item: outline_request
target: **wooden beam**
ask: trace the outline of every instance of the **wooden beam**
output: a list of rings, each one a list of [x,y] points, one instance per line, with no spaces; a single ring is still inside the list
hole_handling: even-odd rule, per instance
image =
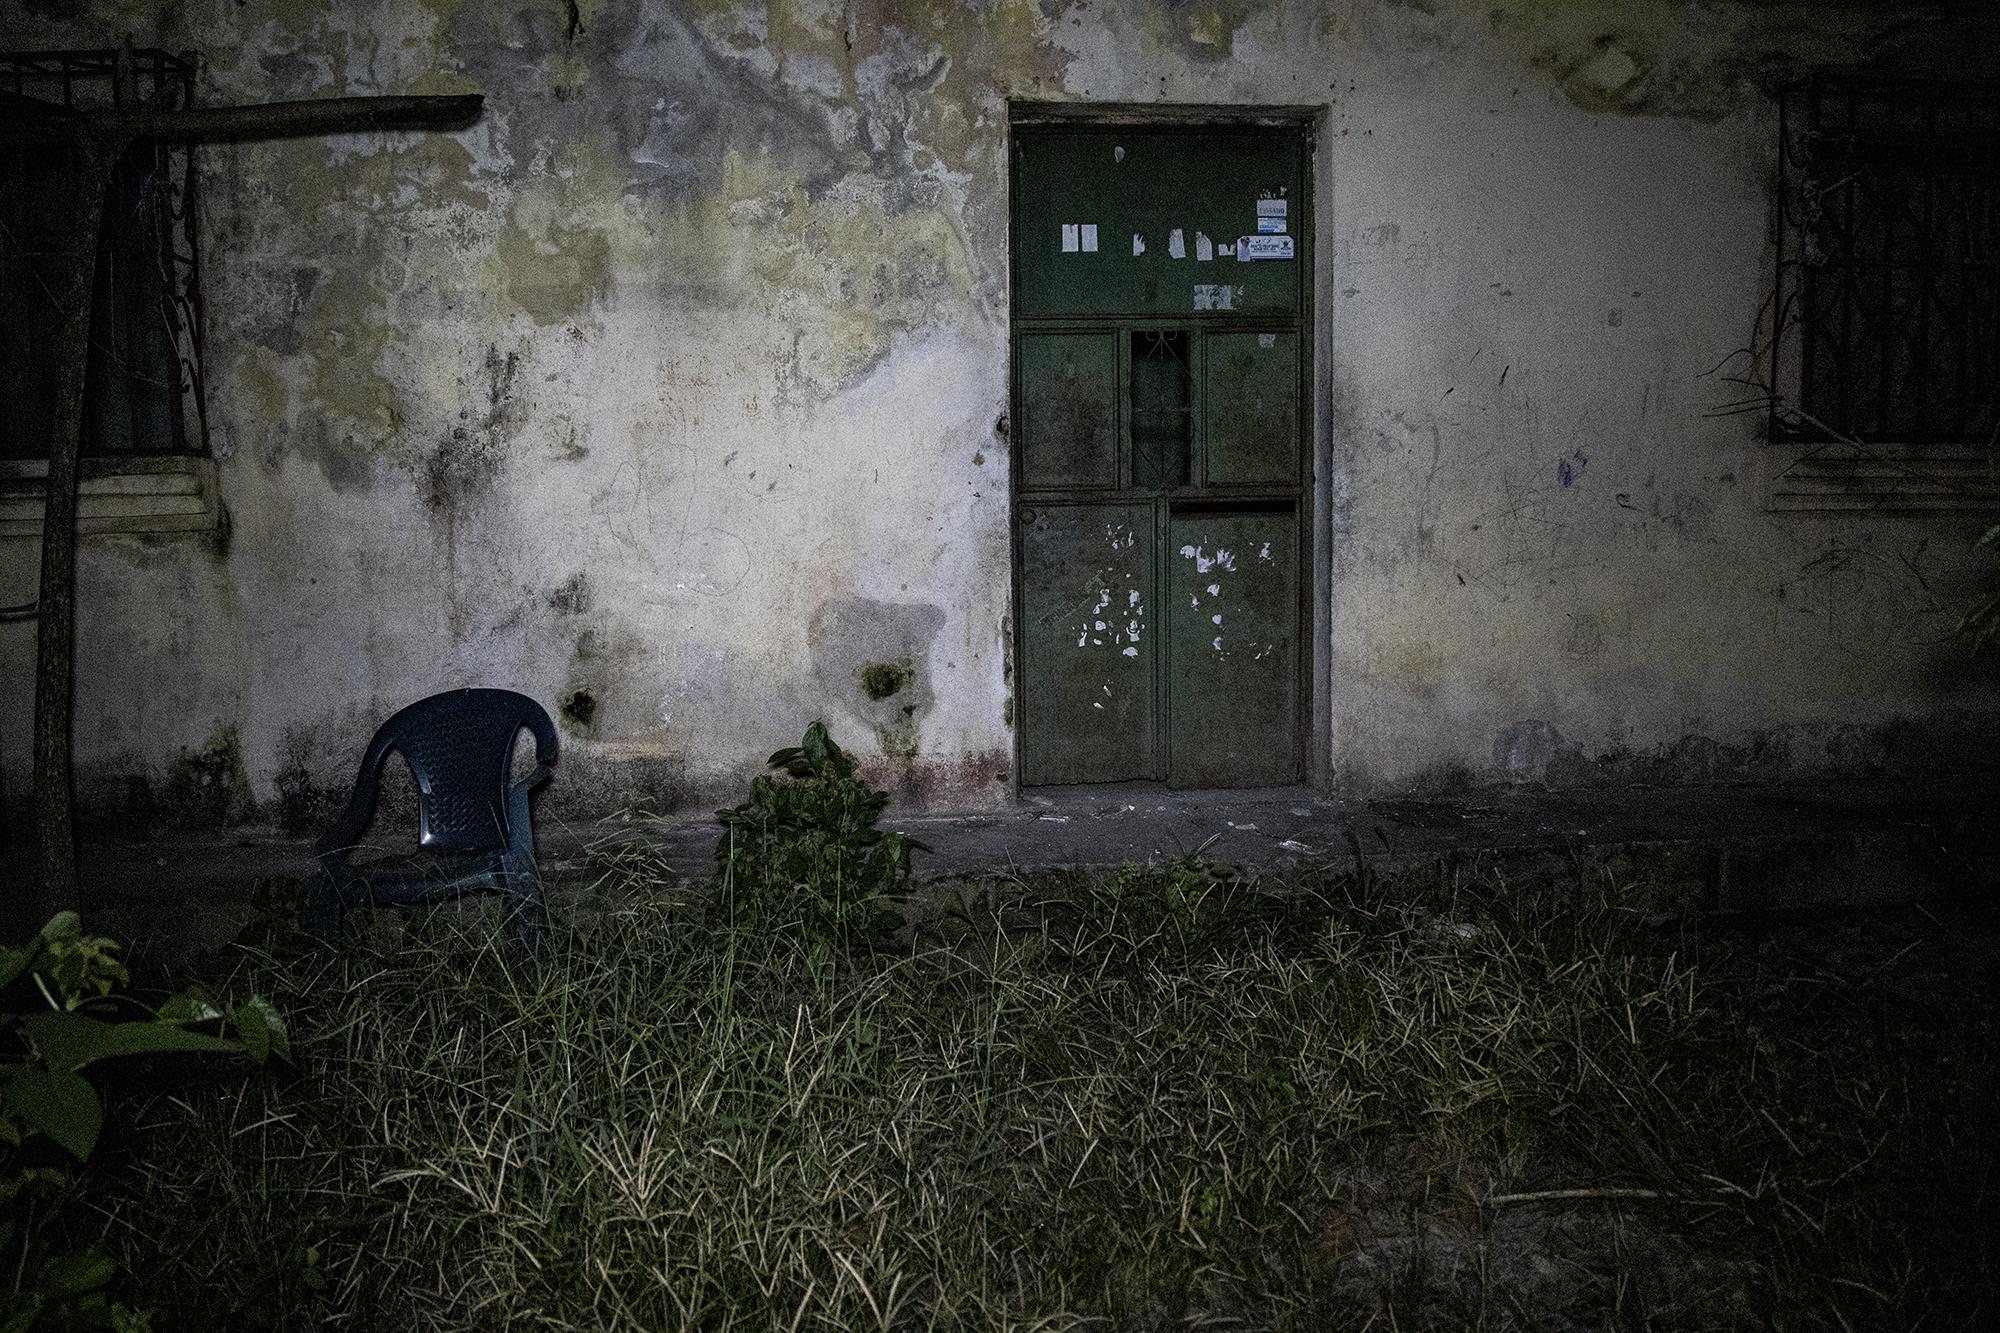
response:
[[[478,119],[484,102],[480,93],[442,96],[345,97],[214,108],[113,111],[76,114],[50,104],[49,111],[25,115],[0,125],[0,146],[71,141],[85,135],[120,141],[241,141],[358,132],[449,130],[468,127]],[[18,101],[8,109],[19,112]]]

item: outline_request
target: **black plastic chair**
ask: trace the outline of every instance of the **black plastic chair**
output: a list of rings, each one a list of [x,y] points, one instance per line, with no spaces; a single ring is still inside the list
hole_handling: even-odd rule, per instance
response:
[[[322,961],[332,955],[347,908],[358,905],[388,905],[414,910],[475,891],[498,891],[507,901],[506,927],[532,956],[540,956],[546,942],[547,918],[533,846],[528,794],[551,775],[557,758],[557,733],[547,712],[531,698],[505,689],[469,688],[434,695],[403,708],[382,724],[369,744],[347,806],[338,823],[315,844],[320,867],[308,897],[308,928]],[[374,815],[381,768],[391,749],[404,756],[419,790],[420,846],[441,856],[424,869],[355,867],[348,862]],[[515,743],[523,727],[534,735],[537,765],[524,779],[509,782]]]

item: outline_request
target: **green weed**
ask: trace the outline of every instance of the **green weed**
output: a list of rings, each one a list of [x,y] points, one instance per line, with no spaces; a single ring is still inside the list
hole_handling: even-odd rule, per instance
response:
[[[853,763],[817,720],[807,727],[801,746],[774,752],[767,764],[776,773],[754,777],[749,801],[716,814],[723,830],[717,846],[716,911],[729,925],[801,939],[838,953],[875,941],[901,922],[895,899],[908,881],[914,839],[875,827],[888,797],[855,776]]]

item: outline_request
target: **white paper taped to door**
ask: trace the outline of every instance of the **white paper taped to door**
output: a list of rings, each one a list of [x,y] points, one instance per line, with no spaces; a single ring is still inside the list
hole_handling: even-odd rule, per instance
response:
[[[1256,208],[1257,231],[1261,234],[1281,234],[1287,232],[1287,200],[1280,198],[1262,198],[1257,201]]]
[[[1079,250],[1078,224],[1064,223],[1061,227],[1061,249],[1063,253],[1073,253]]]
[[[1193,288],[1193,306],[1196,311],[1218,310],[1228,311],[1235,309],[1235,298],[1241,294],[1243,288],[1227,284],[1196,284]]]
[[[1240,237],[1236,249],[1236,256],[1239,262],[1247,262],[1257,260],[1290,260],[1294,258],[1294,239],[1288,235],[1258,235]]]

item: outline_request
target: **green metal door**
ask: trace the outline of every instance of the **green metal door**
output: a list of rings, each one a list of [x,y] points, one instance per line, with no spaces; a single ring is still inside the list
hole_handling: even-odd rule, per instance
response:
[[[1029,785],[1162,779],[1178,786],[1250,786],[1295,782],[1303,772],[1304,517],[1310,477],[1304,441],[1311,253],[1306,141],[1302,127],[1182,126],[1017,125],[1014,143],[1013,465],[1022,782]]]

